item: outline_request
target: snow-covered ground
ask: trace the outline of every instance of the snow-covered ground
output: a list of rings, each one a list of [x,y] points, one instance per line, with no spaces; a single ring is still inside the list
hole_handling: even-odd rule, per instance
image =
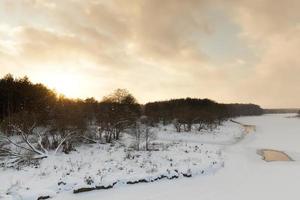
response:
[[[119,188],[123,187],[127,182],[134,182],[142,180],[151,181],[164,177],[164,179],[181,178],[185,176],[192,176],[212,174],[224,166],[224,157],[222,153],[223,143],[232,143],[238,140],[243,134],[242,130],[240,126],[231,122],[226,122],[216,130],[210,132],[176,133],[173,125],[154,128],[150,130],[157,136],[154,142],[156,151],[139,151],[129,150],[132,145],[133,139],[130,135],[125,135],[120,142],[113,145],[105,144],[81,145],[76,151],[69,154],[60,154],[46,158],[41,161],[40,166],[35,167],[31,166],[20,170],[10,169],[0,169],[0,180],[6,180],[1,182],[0,189],[0,195],[8,199],[36,199],[40,196],[48,196],[55,197],[62,193],[72,193],[75,189],[97,187],[114,185],[114,187]]]
[[[206,169],[207,173],[187,178],[181,178],[173,180],[162,180],[151,183],[144,183],[133,185],[121,185],[109,190],[93,191],[85,193],[74,194],[70,191],[65,191],[54,195],[53,199],[58,200],[72,199],[77,200],[81,199],[122,200],[131,200],[135,199],[144,200],[170,199],[175,200],[189,199],[214,200],[242,200],[265,199],[280,200],[284,199],[295,200],[300,199],[300,192],[299,188],[300,182],[300,118],[286,118],[292,114],[284,115],[266,115],[255,117],[242,117],[235,119],[241,123],[257,125],[256,132],[246,135],[243,139],[240,127],[236,124],[229,122],[213,133],[191,134],[184,133],[180,135],[171,131],[169,127],[162,127],[158,134],[158,141],[168,144],[171,144],[168,151],[152,152],[150,160],[159,164],[158,174],[165,172],[168,164],[170,168],[170,159],[165,159],[172,157],[183,172],[191,167],[193,162],[197,163],[195,171]],[[56,163],[58,158],[54,160],[43,161],[41,168],[18,172],[6,171],[0,171],[0,189],[5,190],[5,182],[14,183],[17,179],[22,177],[24,185],[32,178],[41,182],[33,181],[38,190],[42,190],[45,185],[49,186],[48,190],[55,191],[56,189],[46,182],[57,181],[57,178],[66,173],[67,169],[50,170],[51,175],[45,175],[42,181],[39,172],[48,172],[43,166],[52,166]],[[296,161],[290,162],[264,162],[256,152],[256,150],[270,148],[286,152]],[[151,164],[138,170],[138,166],[143,163],[143,159],[149,160],[148,152],[142,152],[140,157],[130,161],[128,165],[121,165],[128,169],[132,168],[138,172],[134,175],[140,175],[144,177],[147,173],[147,169],[151,169]],[[115,176],[125,178],[131,178],[128,174],[121,172],[117,169],[121,157],[127,156],[123,149],[118,148],[116,156],[112,156],[114,162],[108,165],[118,172]],[[84,172],[74,176],[75,182],[81,179],[81,184],[85,184],[82,178],[85,173],[93,174],[98,167],[92,166],[90,171],[88,165],[82,167]],[[76,159],[86,161],[87,157],[93,163],[104,164],[99,157],[87,154]],[[60,156],[61,161],[59,166],[66,166],[68,156],[76,156],[76,152],[69,155]],[[218,164],[224,162],[224,167],[217,164],[215,170],[210,170],[211,165],[203,164],[207,162],[211,163],[218,160]],[[85,147],[80,152],[93,150],[96,155],[96,149]],[[78,167],[79,163],[74,163],[69,166]],[[208,151],[211,159],[203,153]],[[65,182],[72,183],[67,177]],[[196,145],[198,150],[194,151]],[[99,167],[101,169],[106,165]],[[216,173],[211,173],[216,170]]]
[[[184,179],[179,179],[171,181],[164,181],[148,184],[140,184],[132,186],[122,187],[105,191],[96,191],[84,194],[74,195],[66,193],[56,196],[56,200],[72,199],[76,200],[87,199],[96,199],[109,200],[113,199],[124,200],[130,200],[134,199],[145,200],[156,200],[161,199],[180,200],[185,199],[194,200],[251,200],[255,199],[260,200],[280,200],[284,199],[295,200],[300,200],[300,192],[299,188],[300,182],[300,163],[293,157],[297,161],[291,162],[264,162],[256,152],[257,148],[274,148],[285,151],[292,152],[297,155],[300,153],[300,119],[294,118],[286,118],[289,114],[283,115],[266,115],[255,117],[242,117],[235,120],[249,124],[253,124],[257,125],[257,132],[247,135],[240,143],[224,146],[225,162],[225,167],[221,169],[215,174]]]
[[[160,126],[154,129],[155,132],[157,132],[157,136],[159,140],[166,141],[194,142],[208,144],[225,145],[232,144],[240,140],[243,135],[243,127],[231,122],[232,121],[227,121],[222,123],[222,125],[211,131],[204,130],[198,131],[197,131],[195,127],[191,132],[181,132],[179,133],[174,130],[174,126],[172,124],[165,126]]]

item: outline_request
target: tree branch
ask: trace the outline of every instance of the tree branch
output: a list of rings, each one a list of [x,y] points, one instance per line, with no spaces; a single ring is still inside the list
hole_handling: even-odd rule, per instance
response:
[[[31,150],[37,154],[42,155],[44,155],[44,153],[35,148],[28,140],[28,137],[26,136],[26,132],[25,134],[19,127],[13,125],[12,127],[20,133],[25,143],[29,146]],[[32,131],[32,126],[31,129]]]
[[[48,154],[48,152],[44,147],[42,144],[42,135],[41,137],[40,133],[37,132],[38,137],[39,135],[38,143],[41,149],[43,150],[45,154]]]
[[[85,136],[81,136],[82,138],[88,141],[95,143],[97,143],[97,141],[92,139]]]
[[[61,141],[55,150],[54,154],[56,154],[59,149],[64,142],[68,139],[68,137],[72,136],[76,131],[73,131],[68,134],[63,138],[62,139]]]
[[[12,144],[17,147],[21,148],[22,149],[26,149],[24,150],[35,152],[33,150],[22,146],[17,144],[18,143],[13,142],[9,137],[5,136],[0,136],[1,137],[5,139]]]

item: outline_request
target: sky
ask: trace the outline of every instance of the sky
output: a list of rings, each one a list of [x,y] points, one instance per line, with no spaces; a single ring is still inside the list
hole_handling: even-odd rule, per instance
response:
[[[142,103],[158,100],[186,97],[208,98],[225,103],[256,103],[265,108],[295,108],[300,106],[300,0],[156,0],[0,0],[0,76],[10,73],[18,77],[27,76],[35,83],[40,82],[70,98],[82,98],[93,97],[100,99],[117,88],[126,88]]]

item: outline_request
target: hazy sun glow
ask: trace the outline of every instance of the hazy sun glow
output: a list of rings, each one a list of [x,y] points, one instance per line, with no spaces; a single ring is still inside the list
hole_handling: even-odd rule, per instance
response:
[[[81,96],[81,92],[82,90],[81,85],[82,79],[79,75],[67,73],[66,74],[62,73],[50,73],[41,78],[44,84],[46,84],[49,88],[54,89],[57,93],[65,95],[67,97],[73,98],[77,98]]]
[[[106,93],[111,90],[105,90],[104,85],[105,87],[106,83],[101,76],[101,74],[89,73],[93,69],[95,68],[95,64],[87,59],[82,59],[78,58],[68,62],[61,62],[45,63],[42,65],[33,65],[33,68],[38,69],[33,71],[28,75],[34,83],[41,83],[45,85],[50,89],[55,91],[59,95],[63,95],[69,98],[73,98],[75,99],[79,98],[83,99],[91,97],[100,98]],[[22,76],[26,75],[21,72],[18,76],[22,77]],[[99,94],[95,93],[96,90]]]

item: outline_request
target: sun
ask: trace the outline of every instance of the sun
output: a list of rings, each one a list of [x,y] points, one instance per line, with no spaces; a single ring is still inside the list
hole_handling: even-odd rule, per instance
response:
[[[52,73],[45,75],[42,79],[42,81],[45,85],[51,89],[54,89],[58,94],[62,94],[70,98],[80,98],[81,96],[82,89],[81,84],[83,82],[82,77],[77,74],[67,73]]]
[[[96,65],[93,63],[83,59],[78,58],[76,62],[71,61],[58,63],[44,63],[42,67],[38,63],[36,66],[37,70],[33,71],[28,75],[34,83],[41,83],[50,89],[55,91],[59,95],[63,95],[68,98],[77,99],[83,99],[88,98],[94,95],[94,91],[102,91],[105,89],[106,83],[103,79],[103,77],[88,72],[91,72],[87,69],[95,69]],[[95,96],[98,97],[98,95]]]

